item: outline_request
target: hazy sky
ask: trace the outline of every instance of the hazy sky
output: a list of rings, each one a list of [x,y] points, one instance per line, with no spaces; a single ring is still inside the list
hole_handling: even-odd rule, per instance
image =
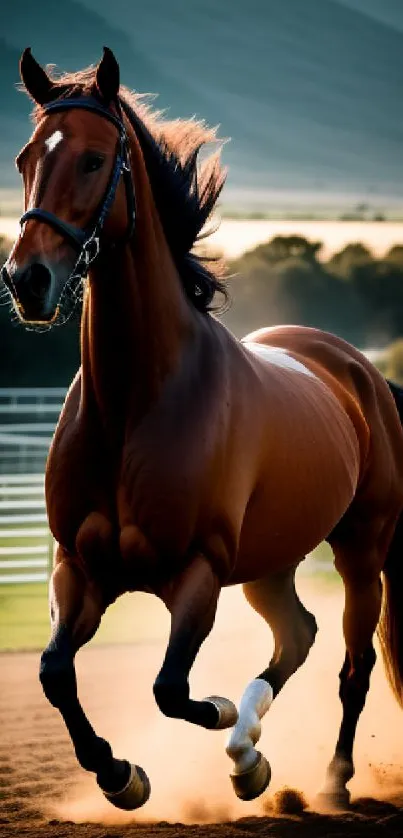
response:
[[[78,69],[98,60],[104,43],[113,48],[120,62],[122,79],[129,87],[159,94],[158,105],[175,117],[197,115],[220,127],[221,135],[232,139],[223,152],[230,167],[229,189],[266,191],[285,190],[350,194],[362,199],[387,196],[397,198],[403,194],[403,111],[401,105],[403,85],[403,0],[201,0],[90,0],[39,0],[13,0],[2,19],[0,108],[3,119],[0,141],[0,187],[18,185],[17,177],[9,162],[27,135],[29,103],[13,89],[18,78],[18,54],[28,44],[42,63],[54,62],[64,69]]]

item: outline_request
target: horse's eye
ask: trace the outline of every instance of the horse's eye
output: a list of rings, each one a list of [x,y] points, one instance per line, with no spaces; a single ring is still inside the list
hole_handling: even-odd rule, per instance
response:
[[[85,174],[91,173],[96,171],[100,169],[104,162],[104,158],[102,155],[95,153],[90,153],[86,155],[83,164],[83,170]]]

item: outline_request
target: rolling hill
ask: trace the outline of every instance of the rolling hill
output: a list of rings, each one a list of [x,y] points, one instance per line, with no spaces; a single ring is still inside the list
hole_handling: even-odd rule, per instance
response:
[[[27,100],[12,87],[18,79],[18,57],[23,47],[30,44],[39,61],[56,63],[63,69],[76,69],[98,59],[103,44],[109,45],[120,59],[123,81],[137,90],[159,92],[158,106],[168,108],[171,116],[188,116],[194,113],[221,127],[221,135],[233,138],[223,152],[230,169],[226,201],[246,205],[284,200],[336,203],[363,200],[378,206],[403,203],[403,5],[397,0],[201,0],[150,0],[146,3],[123,0],[65,0],[56,4],[50,0],[14,0],[3,14],[0,50],[2,133],[0,147],[0,186],[12,187],[19,184],[11,159],[29,134]]]

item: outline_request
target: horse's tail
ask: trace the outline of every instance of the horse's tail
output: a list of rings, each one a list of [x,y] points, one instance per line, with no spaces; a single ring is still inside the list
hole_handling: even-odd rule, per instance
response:
[[[378,632],[386,673],[393,692],[399,704],[403,707],[403,512],[398,521],[383,570],[383,597],[381,617],[378,627]],[[401,421],[403,426],[403,389],[388,381]]]

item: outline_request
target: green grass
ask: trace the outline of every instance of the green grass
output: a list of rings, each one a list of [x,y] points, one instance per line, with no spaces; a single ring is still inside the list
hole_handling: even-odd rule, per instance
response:
[[[11,650],[35,650],[44,648],[49,637],[49,626],[47,585],[40,583],[8,585],[0,586],[0,651]],[[169,621],[164,606],[154,597],[136,593],[123,596],[106,612],[99,629],[91,643],[98,644],[112,643],[118,641],[124,643],[158,639],[167,635]]]
[[[341,579],[334,567],[333,560],[334,562],[333,554],[330,547],[327,543],[323,542],[308,557],[306,564],[304,561],[299,567],[298,574],[302,577],[309,577],[313,578],[317,581],[333,587],[342,584]]]
[[[45,537],[41,536],[26,538],[22,539],[20,535],[15,537],[0,538],[0,546],[9,547],[21,547],[22,544],[23,547],[34,546],[40,546],[45,545],[46,541]]]
[[[39,648],[49,633],[48,623],[47,584],[33,583],[32,584],[0,585],[0,650],[25,648],[30,649]]]
[[[20,584],[0,584],[0,651],[11,650],[35,650],[45,648],[50,632],[48,608],[48,592],[46,583],[22,583]],[[95,644],[119,642],[138,642],[145,639],[152,640],[165,635],[168,630],[168,616],[163,605],[154,597],[136,593],[123,596],[108,609],[94,638],[91,642]],[[49,540],[47,536],[34,536],[29,538],[0,538],[0,547],[47,545]],[[7,576],[8,570],[4,569],[0,572]],[[16,569],[10,569],[10,573],[16,573]]]
[[[0,585],[0,651],[9,650],[36,650],[44,648],[49,637],[48,596],[46,584]],[[167,636],[169,625],[168,615],[164,607],[155,597],[137,593],[125,595],[107,610],[100,627],[91,643],[95,644],[140,642],[146,639],[152,641]],[[321,545],[315,552],[314,556],[321,564],[314,572],[311,564],[309,576],[315,575],[315,579],[328,585],[337,585],[338,578],[330,564],[328,569],[324,563],[330,560],[330,550],[327,545]],[[309,575],[302,564],[300,571],[302,576]]]

